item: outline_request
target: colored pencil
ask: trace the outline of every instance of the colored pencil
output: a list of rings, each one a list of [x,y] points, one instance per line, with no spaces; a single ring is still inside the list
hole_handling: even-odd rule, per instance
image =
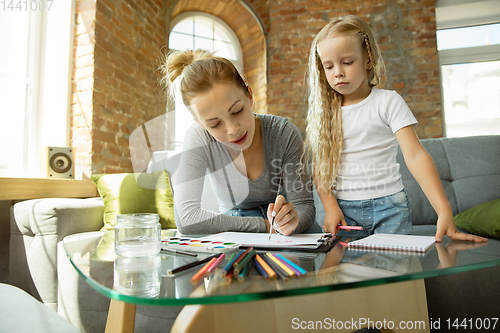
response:
[[[226,281],[231,281],[233,276],[233,270],[231,270],[225,277]]]
[[[220,255],[219,254],[215,254],[213,255],[208,257],[201,260],[200,260],[193,262],[187,264],[168,271],[167,270],[167,275],[173,275],[177,273],[181,272],[188,269],[205,263],[210,261],[213,258],[215,258]]]
[[[210,274],[222,261],[225,257],[225,255],[226,254],[222,253],[213,264],[208,268],[207,273],[209,273]]]
[[[347,226],[339,225],[335,228],[343,230],[363,230],[363,227],[361,226]]]
[[[239,263],[234,269],[235,274],[239,274],[248,262],[251,260],[255,253],[255,249],[254,251],[252,247],[252,250],[246,254],[245,258],[239,262]]]
[[[245,250],[240,250],[238,254],[232,259],[229,262],[222,271],[222,276],[225,276],[231,272],[233,268],[233,263],[244,251]]]
[[[253,262],[252,261],[248,261],[245,266],[241,272],[238,276],[238,281],[240,282],[244,281],[244,280],[246,276],[250,270],[252,266]],[[253,256],[252,257],[253,259]]]
[[[265,255],[263,255],[262,258],[274,271],[279,278],[286,282],[289,278],[288,274],[276,264],[268,257]]]
[[[237,252],[233,252],[229,258],[228,262],[230,262],[228,263],[232,262],[235,257],[236,253]],[[224,268],[223,269],[224,271]]]
[[[281,258],[279,257],[275,254],[273,254],[273,257],[277,260],[287,268],[293,272],[296,277],[300,277],[302,274],[302,273],[289,264]]]
[[[269,279],[273,279],[277,278],[277,274],[276,273],[264,260],[259,254],[256,254],[255,257],[261,266],[267,273],[269,277]]]
[[[233,266],[235,269],[238,265],[247,255],[249,253],[252,251],[253,251],[253,247],[249,247],[233,262]]]
[[[202,269],[201,269],[192,277],[191,282],[192,284],[196,284],[205,274],[210,266],[217,260],[216,258],[212,258],[206,265],[204,265]]]
[[[307,274],[307,271],[301,267],[285,257],[280,254],[276,254],[276,256],[284,261],[288,264],[293,267],[297,270],[303,275]]]
[[[273,261],[289,275],[289,277],[294,277],[296,276],[295,272],[288,267],[279,260],[273,255],[270,253],[266,253],[267,256]]]
[[[266,271],[261,265],[258,261],[257,258],[257,254],[253,259],[254,264],[257,269],[262,276],[267,279],[269,278],[269,274]]]
[[[289,277],[288,275],[285,271],[276,264],[268,257],[265,255],[261,257],[274,271],[283,281],[287,282]]]
[[[217,259],[218,258],[213,258],[206,264],[192,277],[191,282],[191,283],[195,284],[196,283],[201,279],[202,279],[207,272],[210,267]]]

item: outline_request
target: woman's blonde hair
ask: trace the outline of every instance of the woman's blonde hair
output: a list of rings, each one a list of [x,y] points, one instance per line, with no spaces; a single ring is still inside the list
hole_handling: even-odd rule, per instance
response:
[[[368,83],[371,87],[382,85],[382,81],[385,74],[385,66],[380,51],[369,26],[357,16],[350,15],[343,18],[339,18],[327,24],[314,38],[310,51],[308,67],[308,108],[306,134],[308,153],[312,159],[313,165],[313,172],[318,188],[324,191],[331,191],[334,187],[334,183],[339,167],[342,148],[342,116],[341,108],[343,96],[337,92],[329,85],[317,48],[319,43],[329,38],[340,37],[350,37],[361,44],[368,56],[370,63],[368,71]]]
[[[234,65],[228,60],[222,57],[215,56],[213,52],[198,49],[196,50],[173,51],[168,54],[159,69],[162,75],[161,81],[167,88],[168,94],[173,98],[176,91],[177,84],[184,104],[189,108],[191,101],[197,94],[205,92],[209,90],[215,85],[219,83],[233,83],[247,93],[249,93],[247,84]]]

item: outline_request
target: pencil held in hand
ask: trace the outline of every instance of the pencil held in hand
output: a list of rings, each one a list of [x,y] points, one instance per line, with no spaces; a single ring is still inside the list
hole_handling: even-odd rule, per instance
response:
[[[272,215],[272,220],[270,224],[270,227],[269,240],[271,240],[272,232],[274,227],[274,223],[275,217],[277,214],[278,213],[273,210]],[[281,187],[283,175],[283,171],[282,170],[280,177],[280,179],[276,196],[275,203],[276,204],[277,199],[281,190]]]
[[[268,239],[271,240],[271,237],[274,225],[274,221],[276,214],[277,213],[273,211],[272,214],[272,220],[270,224],[270,228],[269,237]]]

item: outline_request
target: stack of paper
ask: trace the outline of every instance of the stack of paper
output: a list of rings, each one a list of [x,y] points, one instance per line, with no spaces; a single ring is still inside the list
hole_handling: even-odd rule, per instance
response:
[[[201,240],[228,242],[238,243],[245,247],[250,246],[257,248],[271,248],[282,249],[286,248],[301,249],[317,249],[322,243],[322,239],[326,235],[322,233],[308,234],[295,234],[288,236],[277,234],[273,234],[270,241],[268,233],[253,233],[231,232],[224,232],[201,238]]]

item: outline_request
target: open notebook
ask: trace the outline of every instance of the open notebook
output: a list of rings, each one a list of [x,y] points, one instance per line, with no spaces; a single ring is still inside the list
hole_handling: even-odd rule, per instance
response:
[[[348,243],[349,248],[358,249],[366,249],[385,250],[398,251],[421,252],[426,252],[435,242],[435,237],[425,236],[390,234],[378,233],[362,239],[354,241]]]

